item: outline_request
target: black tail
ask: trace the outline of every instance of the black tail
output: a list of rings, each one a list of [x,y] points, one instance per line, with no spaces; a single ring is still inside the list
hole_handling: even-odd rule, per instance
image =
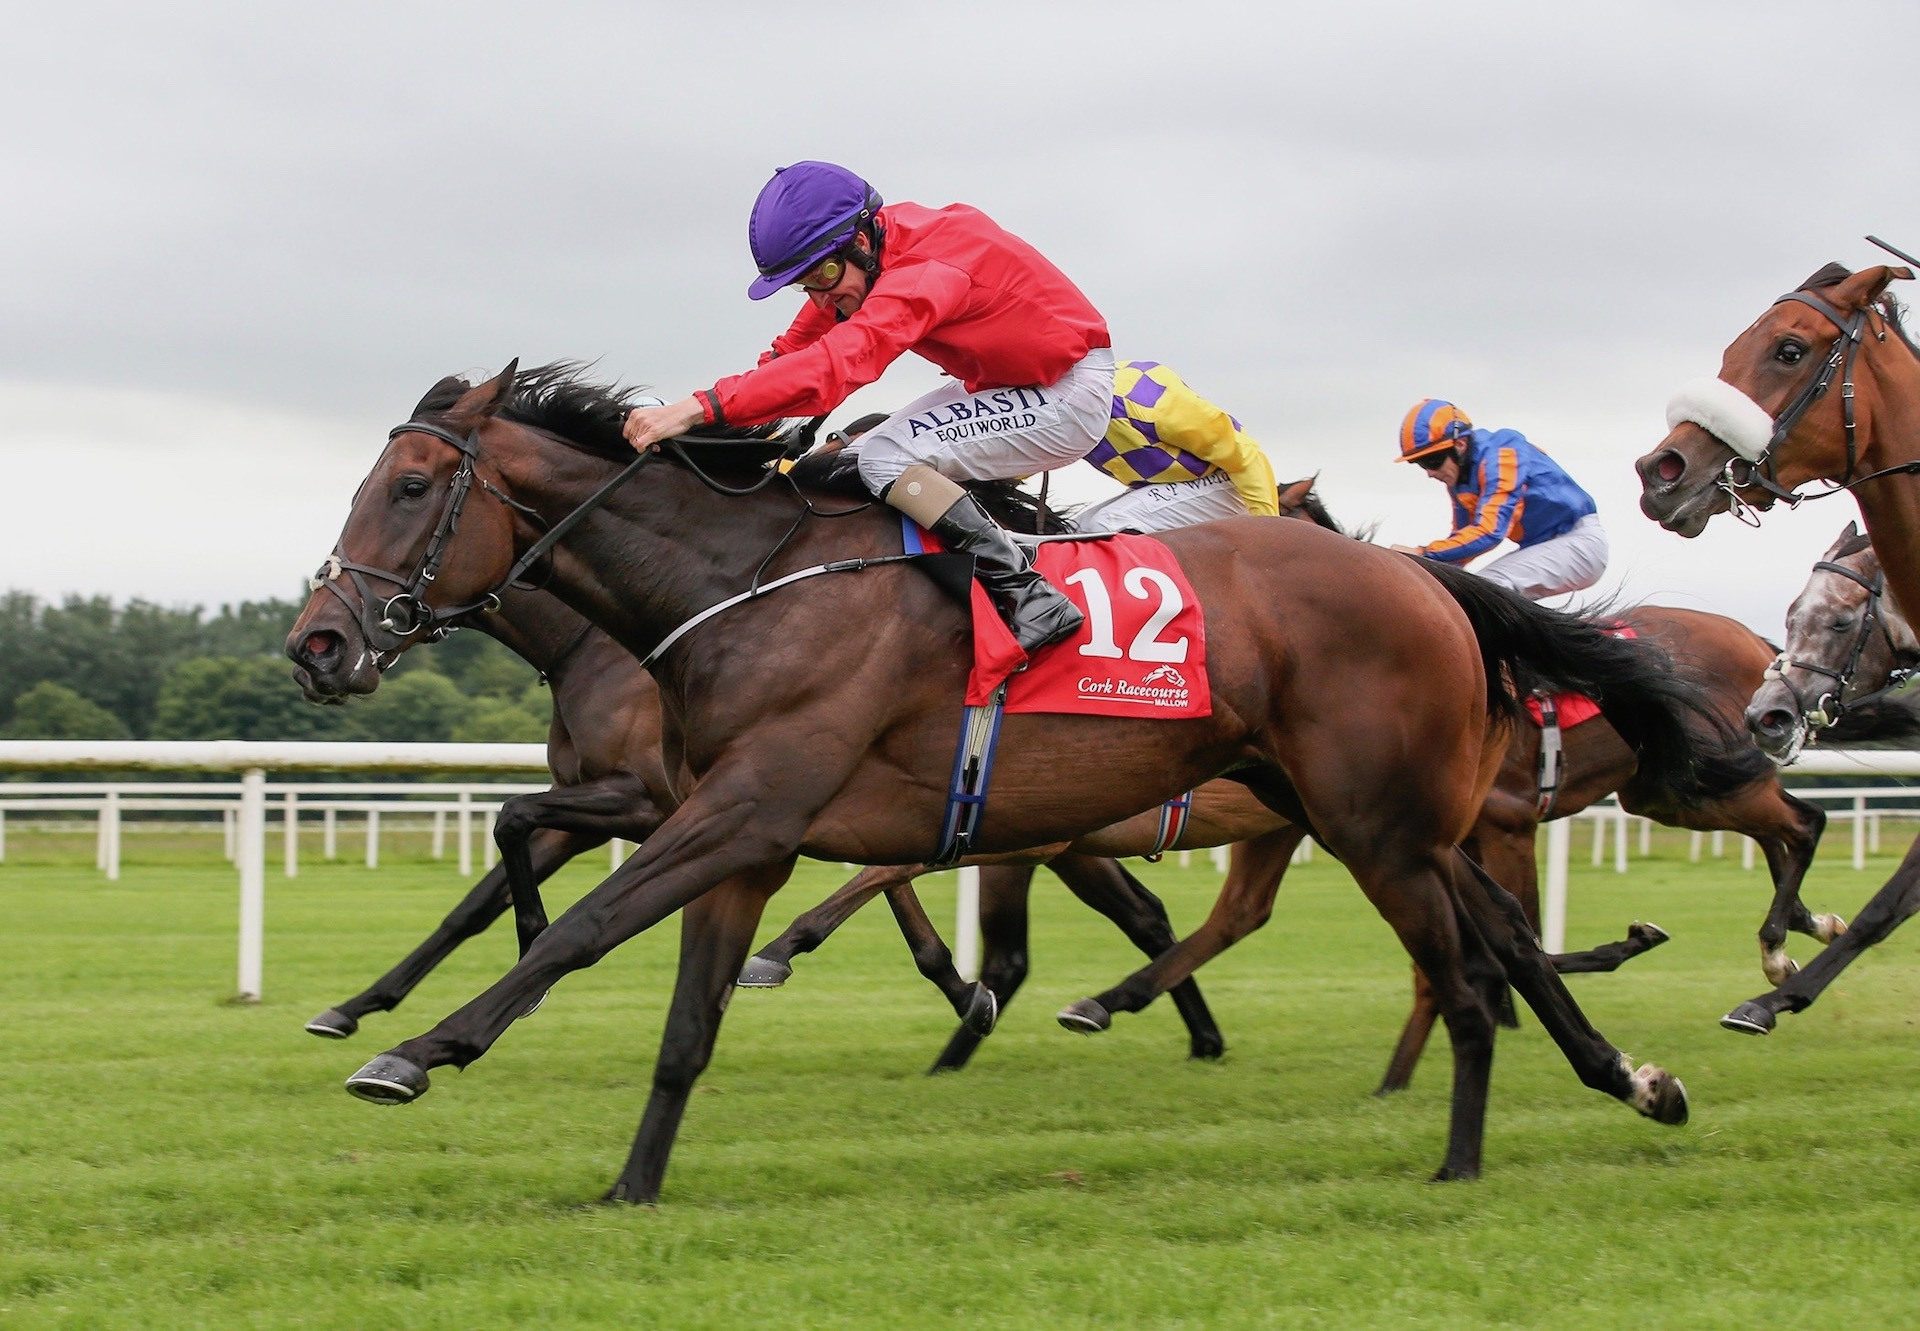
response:
[[[1475,574],[1433,560],[1421,564],[1452,595],[1473,625],[1486,668],[1489,710],[1516,718],[1525,695],[1538,691],[1573,691],[1590,696],[1637,755],[1640,775],[1687,799],[1716,799],[1767,774],[1772,766],[1746,736],[1711,707],[1708,685],[1676,664],[1667,654],[1643,639],[1618,638],[1607,631],[1604,622],[1548,609]]]

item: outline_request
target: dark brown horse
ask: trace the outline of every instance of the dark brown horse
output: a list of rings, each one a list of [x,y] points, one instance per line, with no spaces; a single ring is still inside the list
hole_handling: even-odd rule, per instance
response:
[[[1884,569],[1887,591],[1909,620],[1920,610],[1920,405],[1920,353],[1901,325],[1899,308],[1886,290],[1893,280],[1913,278],[1911,268],[1878,266],[1855,273],[1831,263],[1771,306],[1725,349],[1718,377],[1683,388],[1667,411],[1671,429],[1657,447],[1637,461],[1643,512],[1677,534],[1695,537],[1716,514],[1733,511],[1753,522],[1779,499],[1801,502],[1798,487],[1820,479],[1851,491]],[[1920,909],[1920,842],[1916,842],[1887,884],[1856,915],[1850,928],[1807,965],[1770,992],[1739,1005],[1721,1023],[1740,1033],[1764,1034],[1774,1029],[1779,1013],[1805,1010],[1850,961]]]
[[[675,445],[664,459],[635,462],[618,433],[624,402],[584,384],[541,380],[521,394],[511,367],[435,416],[399,426],[357,495],[340,543],[345,562],[404,572],[379,615],[322,605],[296,625],[288,646],[315,693],[367,691],[378,677],[371,655],[483,603],[543,552],[552,590],[649,665],[662,690],[665,770],[679,806],[619,869],[543,931],[504,978],[428,1032],[377,1058],[349,1081],[356,1094],[394,1104],[418,1098],[433,1067],[470,1065],[553,983],[684,906],[680,973],[647,1111],[611,1197],[640,1202],[657,1197],[669,1149],[761,912],[800,854],[884,865],[928,859],[946,803],[952,739],[968,666],[966,618],[944,590],[903,561],[894,516],[767,472],[750,445]],[[1690,691],[1655,654],[1473,580],[1298,524],[1246,519],[1165,534],[1207,614],[1211,716],[1175,722],[1024,714],[1006,718],[995,777],[996,806],[976,844],[987,855],[1073,842],[1225,772],[1336,851],[1434,984],[1455,1050],[1456,1076],[1444,1178],[1478,1173],[1494,1025],[1509,979],[1542,1019],[1584,1082],[1668,1123],[1685,1118],[1685,1092],[1660,1068],[1635,1069],[1587,1023],[1533,939],[1517,904],[1457,852],[1506,749],[1510,679],[1591,691],[1642,739],[1645,761],[1691,766]],[[1334,680],[1377,701],[1366,710],[1324,705]],[[753,590],[804,573],[772,595]],[[725,616],[688,625],[727,601]]]
[[[658,688],[629,652],[549,593],[509,588],[496,611],[469,616],[464,626],[492,635],[538,670],[551,691],[553,712],[547,746],[553,789],[506,800],[494,825],[503,860],[485,875],[422,944],[371,986],[313,1018],[305,1028],[319,1037],[347,1039],[369,1013],[393,1010],[452,950],[489,928],[510,905],[509,872],[524,872],[529,883],[542,884],[569,860],[616,837],[640,843],[652,834],[673,804],[660,757],[661,717]],[[1063,856],[1048,864],[1071,892],[1112,921],[1150,957],[1176,941],[1163,904],[1115,862],[1090,856]],[[959,978],[945,946],[910,896],[894,902],[921,972],[940,988],[962,1020],[962,1030],[977,1038],[991,1030],[997,1007],[991,990]],[[1216,1057],[1225,1044],[1196,985],[1173,995],[1195,1057]],[[983,939],[983,960],[991,972],[1003,966],[1004,933],[998,931]],[[997,882],[982,890],[982,912],[1007,915]],[[324,584],[313,596],[322,601],[335,593]]]

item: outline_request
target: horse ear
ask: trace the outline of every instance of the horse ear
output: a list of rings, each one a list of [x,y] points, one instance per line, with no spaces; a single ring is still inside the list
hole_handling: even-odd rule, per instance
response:
[[[516,357],[498,375],[468,390],[446,413],[452,419],[476,424],[494,416],[511,396],[515,386],[518,362]]]
[[[1910,267],[1879,265],[1855,273],[1837,286],[1832,296],[1837,307],[1844,310],[1863,309],[1877,300],[1891,281],[1898,279],[1912,279],[1914,275]]]
[[[1317,476],[1308,477],[1279,487],[1278,493],[1279,507],[1282,512],[1299,508],[1311,492]]]

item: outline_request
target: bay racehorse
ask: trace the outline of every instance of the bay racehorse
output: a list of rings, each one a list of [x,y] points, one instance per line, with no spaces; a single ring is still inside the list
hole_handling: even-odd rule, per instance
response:
[[[1668,407],[1668,435],[1637,461],[1643,513],[1681,536],[1694,537],[1719,513],[1732,512],[1754,526],[1775,502],[1798,503],[1850,491],[1884,569],[1887,595],[1910,620],[1920,609],[1920,372],[1920,352],[1902,325],[1900,307],[1888,290],[1892,281],[1913,278],[1912,268],[1878,265],[1857,272],[1828,263],[1775,302],[1725,348],[1718,376],[1683,386]],[[1774,1029],[1779,1013],[1805,1010],[1859,952],[1884,938],[1920,908],[1920,844],[1919,839],[1891,878],[1857,914],[1848,930],[1796,974],[1721,1018],[1723,1027],[1743,1033],[1764,1034]],[[1820,480],[1834,488],[1809,494],[1800,488]]]
[[[349,1090],[387,1104],[419,1098],[432,1068],[473,1064],[550,985],[684,906],[680,971],[646,1112],[611,1198],[655,1200],[670,1147],[762,910],[799,855],[880,864],[927,860],[947,802],[952,740],[969,665],[967,618],[946,592],[902,559],[898,519],[868,504],[801,488],[744,441],[669,446],[635,459],[619,434],[626,402],[613,393],[519,395],[513,366],[439,412],[398,426],[354,500],[340,543],[342,559],[372,569],[413,570],[377,615],[323,609],[290,647],[316,693],[364,692],[378,673],[372,655],[478,607],[537,564],[553,591],[647,663],[662,691],[665,769],[679,805],[635,854],[539,935],[502,979],[427,1032],[378,1057],[350,1079]],[[1211,716],[1173,721],[1025,714],[1006,718],[995,773],[996,805],[975,846],[988,855],[1067,843],[1226,773],[1336,852],[1435,986],[1457,1066],[1443,1178],[1478,1174],[1495,1022],[1509,981],[1535,1010],[1583,1081],[1666,1123],[1684,1120],[1687,1102],[1676,1078],[1652,1064],[1637,1070],[1587,1022],[1533,939],[1517,903],[1457,852],[1504,753],[1513,687],[1538,681],[1644,703],[1642,759],[1684,772],[1696,756],[1689,686],[1653,654],[1474,580],[1299,524],[1240,519],[1163,534],[1206,612]],[[1334,681],[1377,700],[1366,710],[1326,706]]]
[[[347,1039],[369,1013],[391,1011],[457,946],[487,930],[510,905],[509,873],[516,870],[537,886],[570,860],[615,838],[642,843],[659,825],[674,802],[661,759],[662,722],[658,688],[631,653],[551,594],[523,588],[503,589],[497,610],[467,616],[461,625],[499,640],[536,669],[551,692],[552,710],[547,747],[552,789],[505,800],[493,829],[503,856],[416,949],[367,988],[311,1019],[305,1029],[319,1037]],[[1150,957],[1176,941],[1163,904],[1116,862],[1091,856],[1062,855],[1048,864],[1075,895],[1111,920]],[[978,1039],[990,1030],[998,1008],[990,988],[960,979],[938,934],[913,916],[919,901],[908,895],[892,903],[913,943],[914,961],[955,1007],[964,1031]],[[1173,995],[1195,1057],[1218,1057],[1225,1044],[1195,984]],[[303,639],[317,608],[333,604],[348,570],[325,564],[290,636]],[[997,918],[1009,913],[998,882],[983,885],[982,908]],[[983,960],[990,972],[1002,966],[1003,930],[983,939]],[[342,702],[340,695],[314,695],[314,701]],[[296,668],[296,680],[306,686],[305,668]]]

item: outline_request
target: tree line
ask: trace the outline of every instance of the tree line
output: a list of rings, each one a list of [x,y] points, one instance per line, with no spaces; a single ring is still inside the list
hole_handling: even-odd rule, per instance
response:
[[[0,597],[0,739],[171,739],[460,741],[465,742],[545,741],[550,710],[548,696],[531,667],[482,633],[461,630],[439,644],[402,655],[376,693],[341,706],[309,705],[294,682],[282,646],[302,603],[276,599],[221,606],[217,611],[74,595],[54,604],[17,590]]]

